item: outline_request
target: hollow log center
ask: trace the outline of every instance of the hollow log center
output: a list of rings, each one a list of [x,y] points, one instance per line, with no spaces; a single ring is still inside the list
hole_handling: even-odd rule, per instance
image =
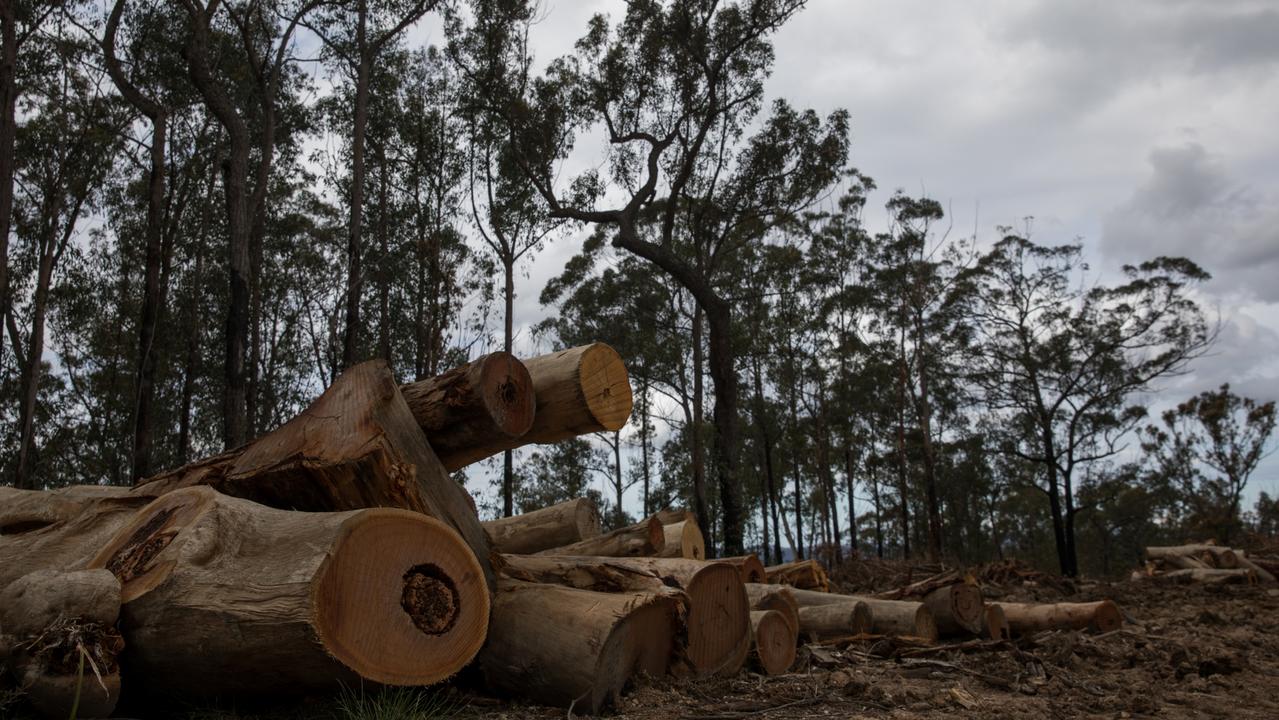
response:
[[[460,608],[460,600],[456,587],[451,578],[438,567],[432,564],[423,564],[412,568],[404,575],[401,606],[421,632],[428,635],[440,635],[450,630],[457,620]]]
[[[515,384],[508,375],[506,380],[499,384],[497,390],[498,396],[503,404],[507,405],[511,405],[515,403],[517,398],[517,388]]]

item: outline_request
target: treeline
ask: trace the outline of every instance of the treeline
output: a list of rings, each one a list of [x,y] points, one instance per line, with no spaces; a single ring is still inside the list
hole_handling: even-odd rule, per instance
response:
[[[0,295],[5,325],[0,375],[3,478],[23,487],[129,481],[248,440],[287,419],[350,364],[384,357],[403,380],[430,377],[491,347],[512,348],[515,277],[548,241],[581,248],[540,296],[548,317],[535,332],[546,347],[605,340],[626,357],[636,395],[635,417],[623,433],[550,447],[504,463],[497,511],[508,514],[585,493],[602,477],[615,523],[673,504],[690,506],[718,552],[846,558],[852,554],[978,561],[1014,554],[1074,573],[1119,571],[1157,536],[1233,537],[1244,529],[1242,493],[1274,430],[1274,406],[1236,397],[1228,388],[1193,398],[1155,422],[1141,406],[1161,381],[1186,372],[1208,349],[1216,332],[1192,292],[1208,275],[1190,260],[1165,257],[1099,274],[1089,270],[1080,245],[1039,245],[1027,228],[1001,228],[997,243],[951,236],[936,200],[892,193],[882,230],[863,219],[875,182],[849,165],[850,121],[846,110],[825,115],[765,97],[774,33],[804,6],[801,0],[631,2],[591,21],[570,54],[541,63],[530,44],[543,10],[527,0],[111,2],[0,2]],[[444,28],[439,47],[411,47],[410,30],[428,22]],[[1265,496],[1251,524],[1273,528],[1279,515]]]

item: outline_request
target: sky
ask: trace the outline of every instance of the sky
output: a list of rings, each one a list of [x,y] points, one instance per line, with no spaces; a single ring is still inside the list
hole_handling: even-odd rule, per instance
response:
[[[1214,351],[1146,401],[1157,410],[1227,381],[1239,393],[1261,400],[1279,399],[1279,131],[1279,2],[1254,0],[1070,0],[972,0],[963,3],[934,0],[814,0],[775,35],[776,63],[766,92],[824,115],[840,107],[851,112],[853,135],[850,163],[877,181],[880,205],[898,188],[940,200],[958,232],[989,242],[998,238],[997,226],[1022,226],[1029,216],[1034,240],[1041,243],[1081,242],[1091,266],[1103,281],[1125,264],[1163,255],[1189,256],[1214,276],[1196,295],[1221,328]],[[531,42],[541,62],[567,52],[596,11],[621,18],[622,0],[586,2],[548,0]],[[517,348],[528,341],[527,328],[549,313],[536,302],[539,291],[581,244],[578,237],[559,239],[534,259],[517,286]],[[1254,474],[1249,495],[1279,492],[1278,453]],[[438,42],[438,32],[426,22],[410,41]]]

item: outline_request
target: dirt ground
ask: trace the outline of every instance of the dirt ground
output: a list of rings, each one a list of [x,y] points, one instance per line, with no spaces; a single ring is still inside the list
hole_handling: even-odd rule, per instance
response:
[[[641,681],[612,713],[612,717],[644,719],[736,720],[740,718],[920,718],[944,717],[1005,718],[1148,717],[1171,718],[1279,718],[1279,589],[1242,585],[1202,586],[1147,580],[1112,584],[1084,584],[1069,594],[1035,583],[987,590],[1007,601],[1085,601],[1110,598],[1120,604],[1127,621],[1123,629],[1103,635],[1056,631],[1007,642],[974,642],[925,647],[871,640],[802,648],[793,673],[767,678],[747,672],[731,679]],[[564,709],[532,707],[474,698],[461,716],[510,719],[568,717]]]

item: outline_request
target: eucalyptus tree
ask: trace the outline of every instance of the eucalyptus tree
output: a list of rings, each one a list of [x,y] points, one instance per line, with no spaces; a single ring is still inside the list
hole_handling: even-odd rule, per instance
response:
[[[1002,418],[1006,432],[1002,450],[1034,466],[1044,484],[1038,488],[1047,496],[1055,546],[1062,574],[1073,576],[1079,572],[1074,525],[1078,509],[1073,489],[1077,470],[1121,452],[1123,435],[1136,426],[1146,411],[1131,400],[1134,394],[1151,390],[1159,381],[1185,372],[1190,362],[1206,351],[1215,336],[1198,305],[1188,295],[1192,287],[1210,276],[1188,259],[1162,257],[1123,269],[1121,283],[1078,289],[1082,266],[1080,245],[1044,247],[1010,234],[980,259],[975,276],[976,291],[967,309],[976,330],[970,378],[978,384],[988,408]]]

